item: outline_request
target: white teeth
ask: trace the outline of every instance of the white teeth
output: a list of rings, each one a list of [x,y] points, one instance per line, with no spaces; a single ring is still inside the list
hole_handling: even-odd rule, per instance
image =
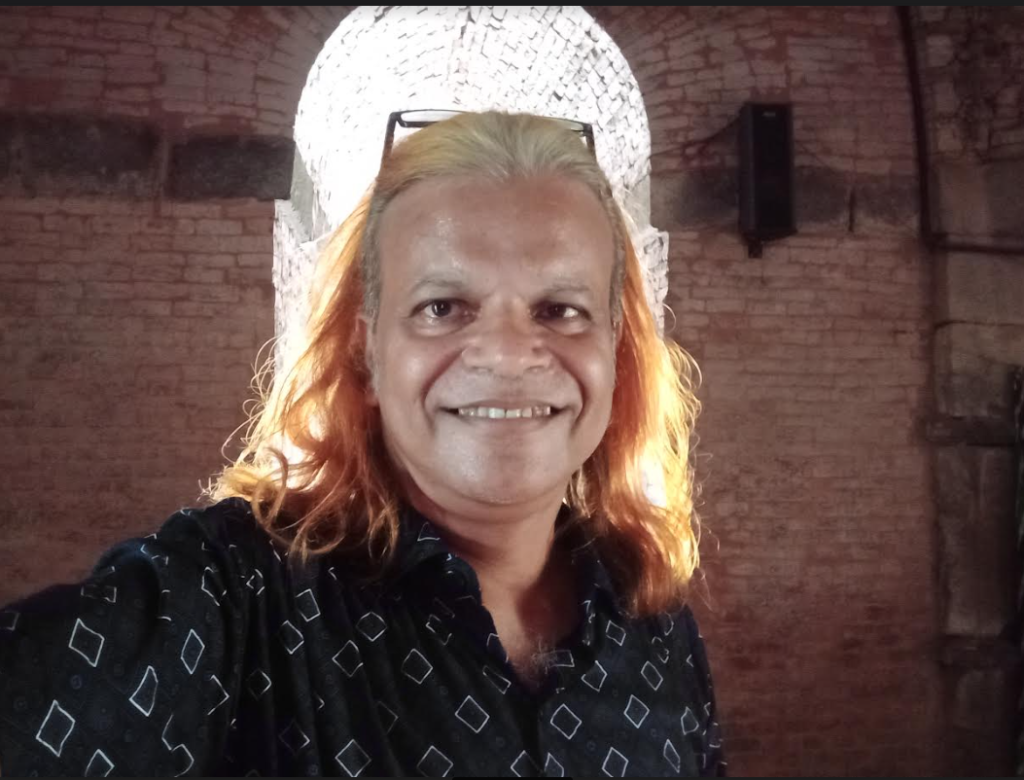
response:
[[[552,415],[552,407],[547,405],[513,409],[504,409],[493,407],[462,407],[457,409],[458,416],[479,417],[494,419],[514,419],[547,416]]]

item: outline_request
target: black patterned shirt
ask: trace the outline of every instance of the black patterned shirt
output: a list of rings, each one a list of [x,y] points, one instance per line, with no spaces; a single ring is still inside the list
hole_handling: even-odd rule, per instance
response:
[[[332,554],[294,563],[257,524],[246,501],[231,499],[204,509],[184,509],[170,517],[156,534],[112,547],[82,584],[56,586],[0,611],[0,765],[5,776],[275,775],[394,776],[683,776],[726,774],[705,650],[691,611],[631,621],[617,608],[614,588],[592,545],[579,536],[572,555],[580,586],[578,628],[547,658],[548,677],[538,690],[521,684],[500,643],[471,566],[448,550],[431,523],[410,508],[405,511],[394,573],[373,584],[348,576],[340,558]]]

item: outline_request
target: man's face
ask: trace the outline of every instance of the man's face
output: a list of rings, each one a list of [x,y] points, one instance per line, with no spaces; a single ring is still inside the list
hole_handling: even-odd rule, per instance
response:
[[[478,513],[504,505],[538,506],[562,500],[569,478],[597,448],[609,423],[613,393],[615,337],[608,303],[615,252],[611,225],[596,196],[583,184],[562,178],[538,177],[502,183],[471,177],[448,177],[418,183],[397,197],[386,209],[380,227],[381,292],[378,322],[368,328],[367,350],[375,381],[371,402],[379,404],[388,451],[393,461],[428,499],[446,511]]]

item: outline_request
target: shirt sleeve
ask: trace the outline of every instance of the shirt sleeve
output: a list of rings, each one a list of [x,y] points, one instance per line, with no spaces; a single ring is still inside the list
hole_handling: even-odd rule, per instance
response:
[[[243,546],[232,542],[244,523],[240,504],[222,503],[204,510],[183,510],[170,517],[154,535],[121,543],[103,555],[89,578],[77,584],[55,586],[0,610],[0,764],[4,775],[173,776],[206,774],[220,760],[238,697],[251,582]]]
[[[696,728],[692,734],[697,740],[696,749],[700,776],[723,777],[728,775],[720,728],[718,723],[716,700],[705,643],[701,635],[695,618],[689,607],[685,607],[682,614],[682,620],[687,630],[689,645],[689,656],[686,661],[694,670],[698,695],[696,718]]]

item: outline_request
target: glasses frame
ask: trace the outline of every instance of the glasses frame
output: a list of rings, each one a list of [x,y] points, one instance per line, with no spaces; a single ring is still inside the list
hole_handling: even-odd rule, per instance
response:
[[[428,120],[415,118],[416,114],[448,114],[452,116],[469,112],[447,109],[413,109],[393,112],[389,115],[381,160],[381,166],[385,163],[393,148],[395,131],[397,127],[419,129],[436,123],[450,117]],[[569,129],[581,135],[587,147],[596,158],[596,151],[594,133],[592,124],[570,119],[558,117],[542,117],[561,123]]]

